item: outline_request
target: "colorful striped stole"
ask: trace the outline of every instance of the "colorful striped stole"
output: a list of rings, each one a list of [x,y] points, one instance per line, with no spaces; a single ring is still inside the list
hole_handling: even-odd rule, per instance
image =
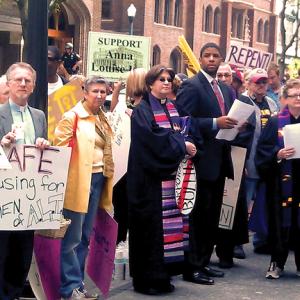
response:
[[[163,180],[161,184],[162,192],[162,214],[164,246],[164,261],[167,263],[183,261],[184,259],[184,251],[188,249],[189,233],[189,217],[181,214],[180,210],[177,206],[175,198],[175,174],[169,174],[171,175],[169,180]],[[155,121],[159,127],[170,128],[176,126],[180,127],[182,133],[186,128],[187,118],[183,118],[179,117],[178,113],[173,103],[167,99],[165,101],[165,107],[170,117],[168,117],[159,99],[157,99],[151,94],[149,98]]]

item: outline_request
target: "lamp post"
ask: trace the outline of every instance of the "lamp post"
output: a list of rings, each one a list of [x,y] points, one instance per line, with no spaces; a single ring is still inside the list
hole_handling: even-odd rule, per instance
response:
[[[133,35],[133,21],[135,17],[136,13],[136,7],[131,3],[127,10],[127,12],[129,23],[129,34],[132,35]]]

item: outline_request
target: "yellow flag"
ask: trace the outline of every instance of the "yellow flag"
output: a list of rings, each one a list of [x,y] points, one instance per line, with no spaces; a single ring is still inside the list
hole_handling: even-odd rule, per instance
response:
[[[183,36],[179,36],[178,40],[179,44],[179,48],[183,56],[185,64],[187,65],[187,73],[188,77],[191,77],[199,72],[201,68],[198,60],[194,54],[192,50],[186,40],[184,36],[182,35]]]

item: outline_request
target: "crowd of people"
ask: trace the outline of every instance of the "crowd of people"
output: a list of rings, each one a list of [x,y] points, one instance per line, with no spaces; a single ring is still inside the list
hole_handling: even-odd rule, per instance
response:
[[[278,66],[272,63],[268,69],[240,70],[224,62],[219,46],[213,43],[206,43],[201,49],[199,58],[201,69],[192,79],[163,65],[155,65],[150,70],[136,69],[129,73],[126,82],[111,84],[102,76],[94,76],[84,80],[83,89],[84,97],[75,106],[65,113],[55,129],[53,145],[72,148],[63,210],[62,215],[72,221],[61,242],[60,261],[60,294],[63,299],[97,299],[97,295],[89,292],[84,284],[85,266],[93,224],[99,206],[114,214],[119,225],[117,243],[125,241],[129,235],[129,261],[134,290],[140,294],[157,295],[173,292],[175,288],[171,281],[172,275],[183,274],[183,280],[198,284],[213,285],[215,279],[225,276],[221,269],[234,268],[234,260],[247,258],[242,245],[248,242],[248,230],[255,232],[253,239],[254,252],[269,253],[271,257],[266,274],[267,279],[278,279],[282,274],[288,254],[291,249],[295,252],[296,274],[300,277],[300,176],[299,159],[293,159],[295,149],[284,144],[283,126],[300,123],[300,78],[281,81]],[[12,143],[35,144],[40,150],[50,145],[47,139],[47,125],[44,113],[27,105],[29,98],[35,87],[36,72],[28,63],[15,63],[7,71],[6,76],[0,78],[0,125],[1,147],[9,147]],[[25,284],[33,252],[34,231],[0,231],[0,298],[4,300],[19,299]],[[126,91],[127,113],[131,120],[131,139],[127,172],[113,188],[114,164],[112,154],[113,133],[106,115],[105,105],[108,94],[113,93],[109,110],[113,111],[120,100],[120,90],[125,87]],[[245,147],[247,151],[232,230],[218,228],[226,178],[235,178],[231,154],[231,146]],[[68,74],[76,73],[81,61],[72,50],[73,45],[67,44],[63,57],[56,46],[48,46],[48,86],[50,94],[68,82],[61,72],[61,66],[64,59]],[[189,160],[196,170],[197,191],[193,207],[189,214],[184,214],[175,192],[176,172],[184,159]],[[227,115],[235,99],[255,107],[252,115],[241,124]],[[238,127],[238,134],[232,142],[215,138],[220,129],[230,129]],[[13,129],[13,123],[23,123],[24,134],[21,140]],[[219,259],[218,269],[211,267],[210,262],[214,248]],[[73,59],[73,66],[69,67],[67,62]]]

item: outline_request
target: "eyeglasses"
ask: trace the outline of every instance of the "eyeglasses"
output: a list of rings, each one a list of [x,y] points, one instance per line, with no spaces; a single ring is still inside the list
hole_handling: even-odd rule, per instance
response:
[[[219,78],[225,77],[226,78],[231,77],[231,74],[227,73],[221,74],[223,73],[218,73],[217,76]]]
[[[263,80],[261,81],[255,82],[256,85],[265,84],[269,83],[268,82],[267,80]]]
[[[293,94],[291,95],[287,95],[287,97],[292,98],[296,98],[294,99],[299,98],[300,100],[300,94]]]
[[[19,85],[21,85],[23,82],[24,80],[25,85],[32,84],[33,82],[34,81],[24,78],[19,78],[15,79],[10,79],[15,82]]]
[[[166,77],[168,78],[162,77],[161,76],[158,80],[161,82],[165,83],[167,81],[169,83],[170,83],[174,80],[170,77]]]

